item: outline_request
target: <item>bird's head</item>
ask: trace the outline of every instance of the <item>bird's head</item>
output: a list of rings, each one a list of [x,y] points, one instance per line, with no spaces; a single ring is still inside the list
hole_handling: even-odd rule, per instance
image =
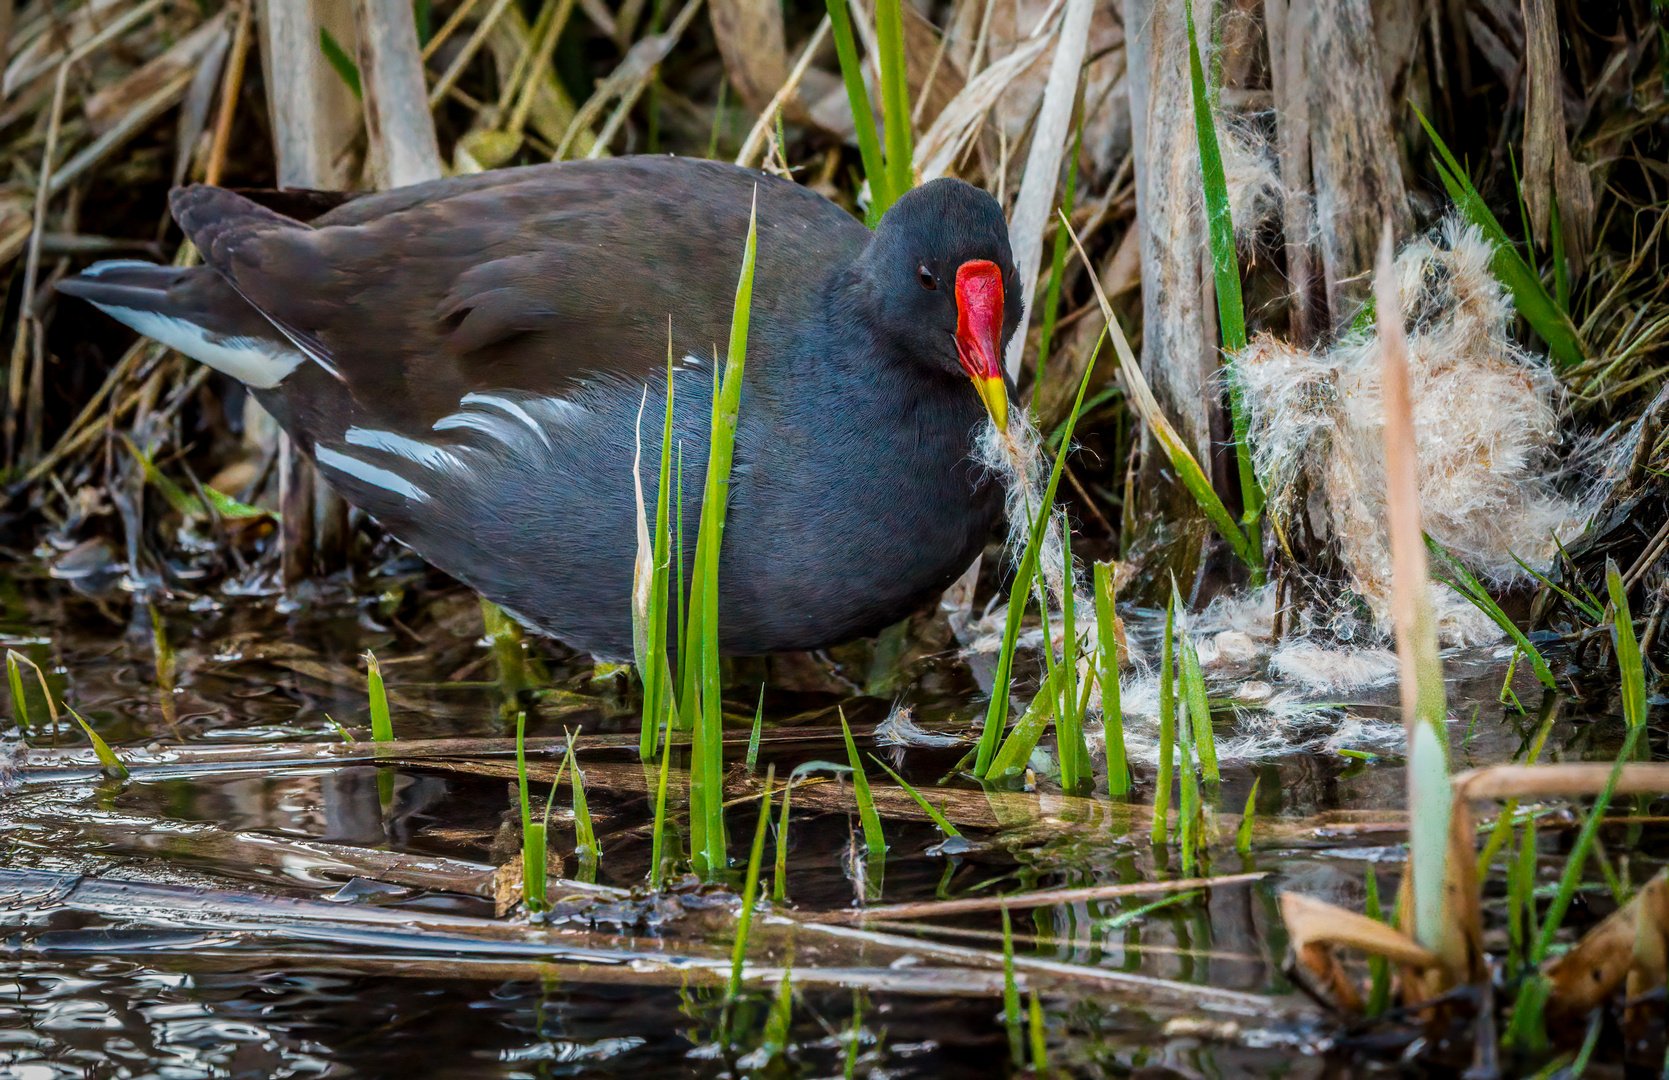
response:
[[[1007,429],[1008,412],[1003,353],[1020,320],[1022,300],[1010,250],[1007,225],[998,202],[984,191],[957,179],[943,178],[906,192],[883,216],[860,262],[876,288],[873,293],[885,330],[913,358],[950,372],[964,371],[999,429]]]

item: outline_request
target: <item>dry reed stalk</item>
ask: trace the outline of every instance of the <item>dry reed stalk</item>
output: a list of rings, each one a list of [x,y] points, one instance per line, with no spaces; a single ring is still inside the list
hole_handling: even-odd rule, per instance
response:
[[[710,0],[709,13],[714,35],[729,83],[750,111],[762,112],[787,79],[788,64],[782,6],[778,0]]]
[[[1072,140],[1072,120],[1094,6],[1094,0],[1066,0],[1061,26],[1019,190],[1010,218],[1010,234],[1014,265],[1018,273],[1024,302],[1021,318],[1004,362],[1010,381],[1018,379],[1039,274],[1045,227],[1053,215],[1060,186],[1061,163]],[[1069,168],[1077,169],[1077,162],[1067,162]]]
[[[1156,398],[1219,491],[1228,491],[1227,458],[1211,454],[1212,444],[1227,435],[1228,426],[1220,408],[1215,408],[1214,374],[1217,368],[1215,309],[1201,192],[1201,174],[1190,81],[1184,0],[1124,0],[1125,26],[1145,28],[1127,39],[1135,169],[1137,227],[1141,240],[1141,272],[1143,305],[1142,370]],[[1146,454],[1142,491],[1163,491],[1164,455]]]
[[[796,95],[800,84],[810,66],[811,62],[832,27],[829,17],[825,14],[803,48],[787,78],[761,112],[736,158],[736,164],[752,168],[755,159],[764,146],[767,135],[775,121],[778,112],[786,102]]]
[[[1349,324],[1367,297],[1366,275],[1372,267],[1381,224],[1389,219],[1397,236],[1407,234],[1411,222],[1389,107],[1384,86],[1370,0],[1294,0],[1288,11],[1288,39],[1302,41],[1303,91],[1307,96],[1310,175],[1282,176],[1287,188],[1312,189],[1319,260],[1331,324],[1317,330],[1339,329]]]
[[[251,0],[240,0],[237,24],[228,63],[223,74],[218,112],[210,151],[204,173],[204,184],[218,185],[224,170],[230,145],[233,121],[242,85],[251,43],[253,39],[252,27],[255,16]]]
[[[432,116],[425,103],[426,82],[410,0],[359,0],[357,7],[359,35],[358,61],[361,75],[364,116],[378,187],[400,187],[439,178],[443,172]]]
[[[1556,203],[1563,234],[1563,248],[1575,274],[1582,273],[1595,212],[1593,189],[1586,170],[1575,162],[1566,133],[1564,80],[1560,64],[1557,19],[1552,0],[1521,0],[1526,36],[1524,63],[1526,98],[1524,117],[1522,195],[1536,241],[1546,247]]]

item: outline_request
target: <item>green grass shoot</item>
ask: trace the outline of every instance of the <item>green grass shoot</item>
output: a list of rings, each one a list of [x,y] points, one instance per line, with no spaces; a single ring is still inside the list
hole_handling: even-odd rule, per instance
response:
[[[1028,1009],[1028,1025],[1033,1076],[1044,1079],[1052,1074],[1047,1063],[1047,1047],[1046,1030],[1040,1000],[1036,991],[1029,991]]]
[[[545,837],[543,833],[535,834],[535,823],[532,818],[525,750],[526,712],[522,711],[517,713],[515,746],[517,783],[523,842],[523,898],[529,910],[536,913],[544,909],[545,871]]]
[[[1057,715],[1067,670],[1065,664],[1055,664],[1045,677],[1026,712],[1010,730],[982,778],[986,780],[996,780],[1023,772],[1049,723]]]
[[[1011,919],[1009,908],[1005,905],[1001,908],[1003,972],[1004,980],[1003,998],[1004,1006],[1004,1019],[1009,1041],[1012,1061],[1016,1068],[1025,1068],[1024,1045],[1019,994],[1014,967],[1014,948]]]
[[[745,767],[750,774],[754,772],[757,766],[758,754],[762,735],[763,713],[763,705],[765,688],[762,684],[746,754]]]
[[[665,870],[664,842],[667,828],[667,799],[672,741],[670,734],[661,744],[661,758],[655,792],[655,804],[651,848],[650,883],[652,889],[659,889],[664,882]]]
[[[1159,674],[1160,682],[1159,714],[1160,720],[1158,775],[1155,788],[1150,839],[1154,845],[1165,845],[1168,841],[1168,819],[1175,764],[1174,760],[1177,728],[1174,671],[1174,617],[1176,606],[1174,602],[1167,606]]]
[[[855,132],[866,177],[870,185],[870,199],[869,224],[872,228],[899,193],[893,190],[884,162],[881,143],[857,51],[852,24],[846,0],[826,0],[838,59],[855,125]]]
[[[887,850],[880,817],[874,804],[873,793],[869,784],[852,735],[842,710],[840,716],[842,731],[851,769],[855,798],[858,805],[867,854],[872,859],[882,858]]]
[[[843,1080],[854,1080],[862,1042],[861,1037],[865,1010],[866,996],[862,990],[853,990],[853,1009],[849,1026],[844,1036],[845,1045],[842,1072]]]
[[[1191,640],[1184,635],[1179,644],[1181,680],[1189,715],[1190,738],[1197,751],[1204,780],[1210,783],[1219,783],[1221,778],[1216,753],[1210,708],[1198,654]]]
[[[881,213],[915,184],[912,159],[911,110],[908,95],[902,9],[902,0],[876,0],[874,7],[884,131],[887,177],[891,198],[888,203],[880,208]]]
[[[595,880],[600,851],[584,788],[584,775],[574,751],[575,734],[568,731],[565,766],[571,782],[571,803],[575,821],[576,844],[579,866],[579,878],[590,882]]]
[[[1035,519],[1011,586],[1002,646],[999,653],[986,719],[976,751],[974,773],[981,778],[988,776],[1008,715],[1014,657],[1020,624],[1038,568],[1039,554],[1072,435],[1105,335],[1098,339],[1085,370],[1074,405],[1063,428],[1064,433]]]
[[[633,604],[635,658],[643,688],[643,713],[640,724],[639,759],[652,761],[662,724],[670,731],[673,723],[673,685],[667,659],[667,649],[671,528],[668,503],[671,496],[674,417],[673,342],[669,323],[664,414],[653,533],[648,525],[635,459],[634,481],[639,517],[638,542],[641,550],[634,567]]]
[[[763,848],[771,811],[771,791],[774,780],[774,765],[768,771],[748,860],[732,956],[732,963],[727,995],[728,1000],[733,1001],[740,995],[743,969],[754,910],[757,900]]]
[[[367,667],[368,699],[373,741],[378,744],[392,742],[394,738],[385,685],[378,660],[370,650],[363,654]]]
[[[718,573],[746,354],[757,244],[757,196],[756,192],[735,295],[727,359],[722,378],[713,398],[709,455],[688,608],[689,627],[681,642],[690,656],[680,660],[699,672],[700,707],[691,744],[691,809],[692,857],[697,873],[711,879],[722,873],[727,865],[723,804],[722,717],[718,619]]]
[[[1097,562],[1093,570],[1097,624],[1098,656],[1097,678],[1101,689],[1103,736],[1106,754],[1108,793],[1114,797],[1129,795],[1131,780],[1125,747],[1120,693],[1115,585],[1110,564]]]
[[[356,99],[362,99],[363,95],[360,72],[354,60],[326,27],[320,26],[320,51]]]
[[[932,805],[922,794],[876,756],[872,754],[871,759],[887,773],[923,810],[941,831],[948,837],[960,837],[961,833],[955,827],[944,815],[940,809]]]
[[[100,763],[108,772],[121,779],[128,778],[128,771],[111,748],[77,711],[66,704],[65,708],[81,727],[88,738]]]
[[[1246,799],[1241,820],[1236,832],[1235,851],[1242,856],[1250,856],[1255,819],[1256,801],[1262,777],[1254,778],[1254,783]]]
[[[1182,482],[1213,526],[1250,570],[1254,585],[1263,581],[1261,543],[1237,523],[1221,500],[1192,452],[1166,416],[1149,386],[1119,321],[1096,274],[1086,274],[1094,290],[1114,345],[1131,406],[1158,442]],[[1088,257],[1068,221],[1063,216],[1059,222],[1068,232],[1082,259],[1089,265]]]
[[[1589,812],[1568,857],[1556,891],[1545,915],[1530,956],[1531,962],[1539,964],[1547,957],[1563,918],[1571,903],[1591,854],[1598,831],[1625,763],[1634,759],[1636,747],[1645,730],[1646,708],[1644,665],[1633,630],[1632,615],[1616,564],[1607,560],[1607,584],[1613,611],[1613,634],[1621,680],[1621,695],[1627,726],[1625,740],[1602,792]]]
[[[1539,275],[1523,258],[1447,146],[1418,107],[1411,105],[1435,149],[1433,164],[1450,196],[1467,220],[1479,228],[1494,247],[1490,268],[1512,295],[1515,307],[1546,344],[1558,367],[1568,367],[1582,362],[1586,350],[1577,329],[1555,297],[1549,294]]]
[[[13,714],[21,732],[27,734],[31,728],[26,698],[24,693],[18,656],[15,650],[7,649],[6,666],[13,707]]]
[[[791,977],[793,968],[791,962],[784,965],[765,1025],[761,1045],[768,1061],[785,1053],[788,1049],[791,1026],[793,1002],[793,993]]]
[[[1379,1016],[1389,1007],[1391,990],[1390,967],[1388,960],[1381,956],[1370,956],[1368,961],[1369,977],[1369,994],[1365,1011],[1368,1016]],[[1377,871],[1374,865],[1370,864],[1365,875],[1365,914],[1372,919],[1383,921],[1384,917],[1379,891]]]
[[[1426,539],[1427,547],[1435,562],[1435,576],[1489,617],[1514,643],[1529,660],[1538,681],[1549,690],[1557,690],[1556,682],[1549,666],[1541,654],[1493,598],[1479,580],[1440,544],[1428,535]]]
[[[1606,566],[1607,589],[1612,609],[1612,637],[1620,673],[1622,703],[1626,720],[1631,731],[1640,727],[1646,723],[1647,699],[1643,660],[1635,633],[1625,587],[1616,563],[1608,558]]]
[[[791,775],[783,789],[783,800],[776,832],[775,844],[772,899],[773,903],[782,903],[786,901],[787,859],[791,796],[793,785],[793,780]]]
[[[1074,588],[1066,588],[1062,596],[1062,654],[1059,666],[1064,672],[1060,693],[1060,703],[1056,721],[1057,742],[1062,786],[1067,792],[1076,792],[1093,783],[1090,757],[1083,726],[1083,715],[1078,703],[1078,682],[1077,677],[1078,641]],[[1074,566],[1071,550],[1070,528],[1062,527],[1064,563],[1068,567]]]
[[[1261,561],[1261,530],[1258,524],[1264,497],[1252,467],[1246,410],[1238,381],[1233,376],[1232,366],[1236,355],[1246,348],[1247,338],[1238,258],[1223,161],[1216,135],[1211,96],[1207,89],[1197,41],[1192,5],[1185,5],[1185,11],[1196,134],[1203,178],[1204,198],[1213,265],[1221,336],[1228,359],[1231,415],[1243,509],[1244,536]]]

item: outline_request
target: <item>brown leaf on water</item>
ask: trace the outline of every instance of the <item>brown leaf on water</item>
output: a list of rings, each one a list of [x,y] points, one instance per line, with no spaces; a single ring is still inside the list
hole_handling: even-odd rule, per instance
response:
[[[1659,872],[1634,899],[1589,931],[1573,949],[1544,966],[1544,971],[1555,987],[1548,1008],[1552,1018],[1581,1019],[1620,990],[1630,999],[1664,985],[1669,944],[1669,870]]]
[[[1347,974],[1334,951],[1341,946],[1386,959],[1415,972],[1435,971],[1441,967],[1437,956],[1399,930],[1374,919],[1301,894],[1287,892],[1279,895],[1283,919],[1297,960],[1316,981],[1316,989],[1344,1011],[1359,1013],[1364,1008],[1360,988]]]

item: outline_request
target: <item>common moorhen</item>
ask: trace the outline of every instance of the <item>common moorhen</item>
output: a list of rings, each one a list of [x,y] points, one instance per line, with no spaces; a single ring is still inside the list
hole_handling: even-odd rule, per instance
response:
[[[1022,304],[1000,206],[986,193],[955,179],[935,180],[904,195],[871,231],[830,201],[793,182],[712,161],[644,156],[519,167],[350,197],[307,224],[225,189],[192,185],[172,193],[173,214],[208,265],[185,270],[129,261],[102,262],[58,286],[147,335],[246,383],[340,492],[417,552],[535,628],[603,658],[628,658],[636,514],[632,467],[641,407],[644,490],[655,492],[669,333],[675,358],[675,439],[681,445],[684,539],[692,552],[705,466],[715,358],[722,364],[752,199],[757,191],[758,241],[752,312],[719,583],[721,648],[731,655],[818,648],[879,631],[946,586],[974,559],[1000,509],[998,485],[971,456],[984,411],[1005,425],[1008,410],[1001,360]]]

